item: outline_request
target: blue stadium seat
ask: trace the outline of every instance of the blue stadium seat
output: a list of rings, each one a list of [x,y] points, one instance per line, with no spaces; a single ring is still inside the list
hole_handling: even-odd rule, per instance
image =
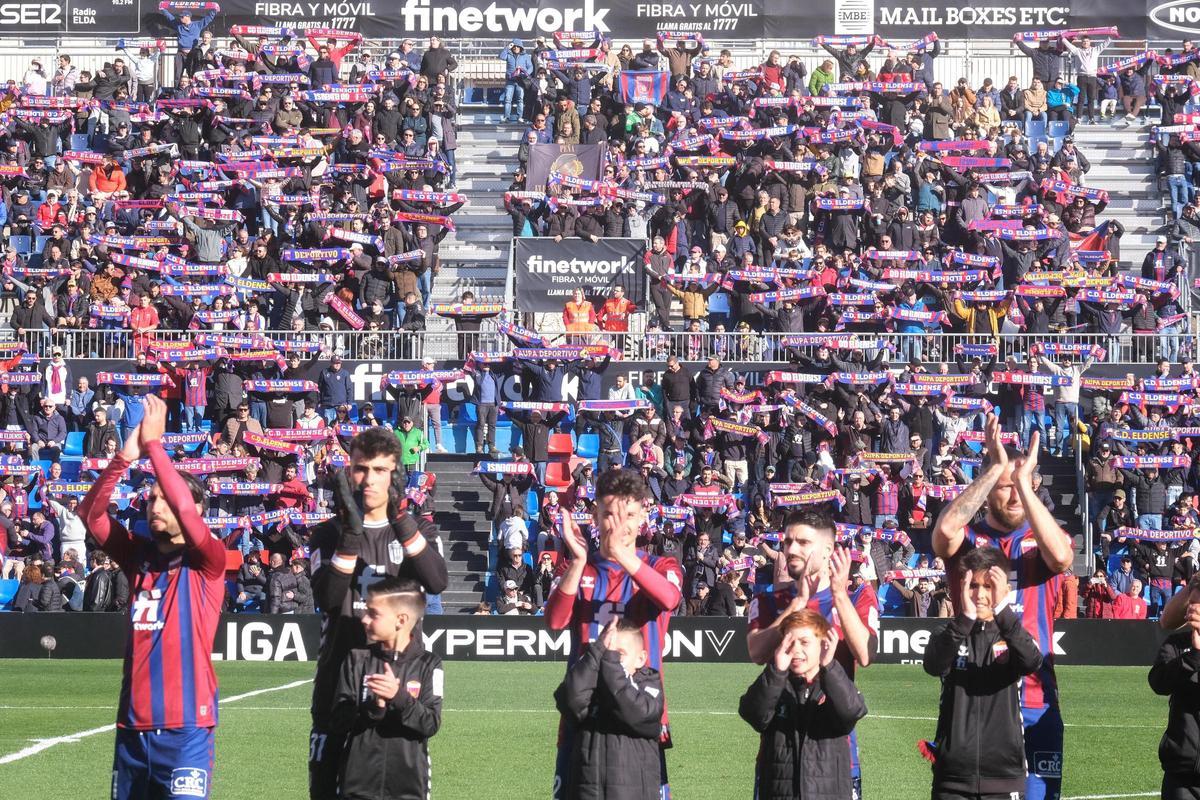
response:
[[[1063,120],[1050,121],[1046,131],[1051,137],[1060,138],[1065,137],[1069,131],[1069,124]]]
[[[67,434],[64,452],[64,455],[73,456],[83,456],[83,451],[84,441],[86,433],[82,431],[77,432],[71,432]]]
[[[70,140],[70,149],[77,151],[85,151],[89,149],[88,135],[85,133],[76,133],[71,135]]]
[[[59,460],[61,462],[63,479],[69,481],[77,481],[81,472],[81,465],[82,457],[78,456],[65,456]]]
[[[532,491],[527,494],[527,499],[526,510],[530,517],[536,518],[539,512],[540,508],[537,493]]]
[[[459,415],[458,419],[460,423],[474,425],[478,422],[477,409],[475,403],[464,403],[459,406]]]
[[[473,427],[464,425],[444,423],[441,428],[442,441],[448,452],[453,453],[470,453],[470,442],[473,436]],[[434,440],[430,439],[428,443],[431,451],[436,447]]]
[[[27,255],[31,252],[32,242],[31,236],[27,235],[14,235],[9,238],[10,245],[21,255]]]
[[[576,443],[576,454],[582,458],[593,459],[597,458],[599,454],[600,439],[598,434],[591,433],[587,433],[579,436]]]
[[[34,242],[33,251],[37,253],[43,253],[47,242],[49,241],[50,237],[49,235],[38,235]]]
[[[1045,123],[1039,120],[1030,120],[1025,131],[1026,136],[1032,141],[1045,135],[1046,131]]]
[[[511,448],[512,434],[513,430],[511,426],[507,426],[503,427],[498,425],[496,430],[495,443],[496,449],[503,453],[509,452]]]
[[[9,610],[19,586],[19,581],[15,579],[5,579],[0,581],[0,610]]]

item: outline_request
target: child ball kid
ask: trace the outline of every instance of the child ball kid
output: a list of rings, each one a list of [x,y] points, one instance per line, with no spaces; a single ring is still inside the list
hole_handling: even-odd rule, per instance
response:
[[[759,800],[797,798],[808,800],[848,798],[852,795],[849,736],[858,721],[867,714],[865,701],[834,656],[840,637],[820,612],[804,609],[785,616],[779,627],[782,638],[771,662],[741,698],[738,712],[760,735],[760,746],[756,764],[756,796]]]
[[[388,576],[370,586],[367,597],[367,607],[362,622],[370,646],[352,650],[340,675],[332,717],[334,729],[347,736],[340,769],[340,797],[346,800],[424,800],[430,795],[430,765],[427,742],[440,728],[444,675],[440,658],[424,649],[421,628],[426,599],[417,580]]]

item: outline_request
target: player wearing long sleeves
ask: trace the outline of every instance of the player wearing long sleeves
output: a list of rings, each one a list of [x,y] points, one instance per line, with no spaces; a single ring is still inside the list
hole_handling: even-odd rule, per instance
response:
[[[942,511],[933,529],[933,552],[946,560],[951,582],[959,580],[962,557],[975,547],[993,546],[1005,553],[1016,576],[1016,594],[1022,625],[1034,638],[1043,656],[1043,664],[1022,682],[1020,691],[1027,762],[1031,767],[1026,784],[1026,800],[1057,798],[1061,791],[1063,727],[1053,663],[1054,608],[1063,574],[1073,564],[1073,544],[1038,497],[1032,484],[1040,443],[1039,432],[1032,433],[1026,455],[1008,451],[1001,442],[1001,428],[995,416],[989,413],[985,427],[986,458],[974,481]],[[983,522],[972,522],[986,500],[987,508]]]
[[[311,703],[312,729],[309,754],[310,796],[313,800],[331,800],[337,797],[337,778],[345,736],[333,729],[331,717],[338,678],[349,652],[366,644],[361,618],[365,613],[368,587],[388,576],[413,577],[427,593],[438,594],[444,590],[448,581],[445,562],[434,544],[438,532],[431,523],[400,510],[405,489],[396,478],[401,455],[398,440],[385,428],[373,427],[357,435],[351,442],[349,474],[339,472],[335,481],[335,508],[339,516],[314,530],[310,543],[314,567],[312,591],[323,614],[322,637]]]
[[[675,558],[646,555],[637,551],[636,540],[646,518],[647,487],[640,474],[626,469],[612,469],[597,480],[595,521],[600,533],[600,548],[589,556],[585,540],[569,515],[563,515],[563,541],[571,558],[563,561],[561,579],[548,598],[545,610],[546,625],[552,630],[570,629],[572,644],[570,666],[582,657],[586,645],[597,638],[605,625],[617,615],[641,628],[649,666],[660,671],[670,615],[681,603],[682,573]],[[579,734],[576,723],[566,714],[561,719],[554,797],[563,797],[562,790],[573,779],[570,771],[574,737]],[[670,747],[670,734],[665,703],[660,720],[660,744]],[[661,785],[667,785],[665,758],[661,760]]]
[[[96,543],[122,566],[132,590],[131,619],[117,720],[113,797],[122,800],[158,795],[208,798],[212,778],[214,734],[217,723],[217,681],[212,665],[212,646],[224,598],[225,548],[203,521],[205,489],[193,477],[177,472],[161,443],[167,416],[166,404],[155,395],[146,397],[145,416],[84,498],[79,511]],[[145,508],[152,538],[135,537],[108,512],[114,491],[129,466],[141,456],[148,456],[156,479]]]
[[[658,671],[645,665],[648,657],[640,627],[634,623],[614,619],[569,670],[565,679],[554,694],[558,710],[578,727],[571,754],[570,782],[565,788],[565,796],[575,798],[605,798],[609,800],[654,800],[660,797],[660,759],[659,736],[665,700]]]
[[[808,610],[815,611],[833,626],[839,638],[833,657],[852,681],[857,666],[869,666],[879,635],[878,598],[868,581],[851,590],[851,556],[847,549],[836,547],[836,527],[829,513],[812,509],[799,509],[791,513],[784,522],[780,549],[790,580],[774,591],[756,594],[747,609],[747,648],[752,661],[759,664],[768,663],[784,639],[783,623],[793,613]],[[847,771],[856,794],[861,797],[862,768],[858,758],[857,738],[851,736]]]
[[[1019,680],[1040,668],[1043,658],[1035,642],[1005,599],[1008,593],[1007,557],[996,548],[977,548],[962,559],[964,573],[959,614],[933,637],[925,653],[924,670],[942,681],[937,733],[934,744],[934,797],[1018,795],[1024,790],[1027,775],[1019,699]]]

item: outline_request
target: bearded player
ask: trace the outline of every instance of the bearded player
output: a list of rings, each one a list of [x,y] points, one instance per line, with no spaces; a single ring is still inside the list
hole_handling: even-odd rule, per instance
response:
[[[600,537],[599,550],[589,555],[586,542],[568,512],[563,515],[563,537],[570,559],[546,602],[545,617],[550,630],[570,628],[572,645],[568,670],[611,620],[618,617],[640,626],[648,655],[647,666],[661,672],[663,647],[671,614],[681,601],[681,571],[675,558],[651,556],[637,551],[636,542],[647,519],[648,488],[639,473],[628,469],[615,469],[604,472],[596,483],[595,523]],[[558,756],[553,791],[555,800],[563,797],[563,787],[570,784],[568,773],[575,729],[566,716],[561,719]],[[665,701],[660,740],[662,748],[670,747],[670,735]],[[665,756],[661,762],[661,797],[669,798]]]
[[[943,510],[935,525],[932,542],[935,553],[946,560],[949,585],[955,586],[961,578],[961,558],[974,547],[996,547],[1004,553],[1015,576],[1015,592],[1010,595],[1010,604],[1036,642],[1043,657],[1042,667],[1024,679],[1020,692],[1026,758],[1028,769],[1025,800],[1058,800],[1061,791],[1063,727],[1053,663],[1054,607],[1062,573],[1071,567],[1074,556],[1072,542],[1039,499],[1031,481],[1037,466],[1040,435],[1034,431],[1026,456],[1004,447],[999,420],[989,413],[985,426],[986,458],[975,480]],[[986,506],[983,522],[973,522],[979,509]],[[952,593],[957,613],[961,598]]]
[[[175,469],[161,442],[167,419],[167,406],[157,395],[145,397],[145,415],[80,504],[80,514],[99,547],[120,563],[131,588],[131,625],[126,649],[117,723],[112,796],[115,800],[140,800],[144,798],[208,798],[212,779],[218,688],[212,664],[212,646],[225,593],[225,548],[204,522],[205,490],[198,480]],[[156,481],[149,494],[146,510],[151,539],[135,537],[107,512],[115,489],[131,463],[148,456]]]
[[[437,529],[431,522],[413,517],[406,509],[400,442],[388,429],[373,426],[353,437],[349,447],[350,465],[334,478],[334,507],[337,517],[316,528],[309,542],[314,564],[313,591],[322,612],[322,634],[311,704],[312,726],[309,753],[309,791],[311,800],[333,800],[341,795],[337,777],[346,736],[333,730],[332,719],[338,679],[351,650],[368,646],[363,624],[369,586],[389,575],[415,579],[427,593],[441,593],[448,583],[446,565],[436,547]],[[422,647],[419,630],[411,646]]]
[[[790,614],[808,609],[818,611],[833,627],[839,638],[834,658],[853,681],[855,665],[868,666],[875,651],[880,629],[877,596],[868,581],[853,589],[850,575],[853,559],[849,551],[836,545],[836,526],[830,514],[816,509],[802,508],[790,513],[784,523],[780,549],[790,581],[774,591],[756,595],[747,609],[748,628],[747,647],[752,661],[757,664],[769,663],[782,641],[779,624]],[[849,735],[853,799],[861,798],[861,775],[856,732]]]

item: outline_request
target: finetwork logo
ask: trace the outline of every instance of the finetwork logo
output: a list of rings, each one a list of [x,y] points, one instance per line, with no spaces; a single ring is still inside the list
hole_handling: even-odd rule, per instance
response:
[[[610,9],[596,7],[594,0],[584,0],[582,7],[558,8],[536,4],[503,8],[492,2],[482,8],[465,4],[460,8],[446,5],[432,6],[430,0],[409,0],[399,8],[403,29],[439,32],[455,32],[506,31],[519,32],[575,30],[597,30],[604,34],[610,30],[605,21]]]
[[[634,259],[627,257],[609,260],[573,258],[560,260],[547,258],[540,255],[531,255],[527,261],[527,267],[530,272],[536,274],[583,276],[609,276],[634,272]]]

